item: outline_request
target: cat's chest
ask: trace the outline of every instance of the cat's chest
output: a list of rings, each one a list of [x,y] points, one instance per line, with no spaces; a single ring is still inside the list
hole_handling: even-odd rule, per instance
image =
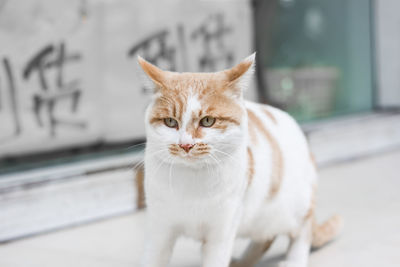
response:
[[[146,162],[150,168],[146,170],[146,194],[148,198],[158,199],[167,205],[181,205],[181,203],[205,203],[212,202],[216,197],[225,195],[234,194],[241,190],[243,186],[243,182],[245,174],[245,168],[242,166],[230,166],[208,167],[194,169],[192,168],[187,168],[177,165],[172,165],[166,164],[156,169],[151,166],[159,166],[159,162]]]
[[[163,222],[175,229],[182,235],[199,240],[203,240],[213,229],[218,228],[220,223],[230,221],[231,215],[236,208],[232,203],[217,200],[213,201],[209,199],[204,199],[203,201],[183,200],[169,198],[162,201],[157,201],[152,203],[151,210],[153,213],[154,211],[158,218],[162,218]]]

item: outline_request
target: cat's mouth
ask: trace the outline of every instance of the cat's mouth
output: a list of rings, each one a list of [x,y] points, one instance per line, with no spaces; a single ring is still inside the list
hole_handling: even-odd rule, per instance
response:
[[[169,151],[171,155],[186,159],[187,160],[192,161],[197,160],[206,156],[210,153],[211,149],[207,144],[203,143],[198,143],[188,146],[189,145],[176,144],[171,144],[169,147]]]

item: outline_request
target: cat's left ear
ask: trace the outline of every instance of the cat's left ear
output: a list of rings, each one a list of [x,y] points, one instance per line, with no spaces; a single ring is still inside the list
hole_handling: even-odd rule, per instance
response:
[[[253,53],[241,62],[232,68],[224,71],[228,83],[228,87],[237,95],[241,95],[242,91],[247,88],[254,72],[255,66],[255,57],[256,53]]]

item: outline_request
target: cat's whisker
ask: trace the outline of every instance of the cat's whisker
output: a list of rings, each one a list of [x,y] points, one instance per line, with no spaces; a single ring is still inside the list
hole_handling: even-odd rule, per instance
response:
[[[210,171],[209,165],[206,159],[205,163],[207,168],[207,172],[210,177],[210,174],[211,176]]]
[[[213,159],[217,164],[216,163],[217,167],[216,165],[217,170],[219,168],[221,164],[219,163],[218,159],[211,154],[209,154],[211,159]],[[220,180],[222,179],[215,179],[213,180],[217,182],[214,182],[212,185],[212,187],[216,187],[220,185],[222,181]]]
[[[210,153],[208,154],[211,158],[212,159],[216,162],[216,164],[218,167],[221,166],[221,162],[213,155]]]
[[[167,148],[162,148],[164,149],[152,150],[154,151],[150,150],[147,150],[146,153],[147,156],[152,156],[157,153],[160,152],[167,152],[170,150]]]
[[[133,163],[129,165],[129,169],[131,170],[135,170],[141,167],[141,165],[145,165],[144,164],[145,159],[144,158],[142,159],[137,162],[133,162]]]
[[[144,158],[140,159],[142,160],[132,162],[132,163],[127,166],[127,169],[133,170],[137,169],[142,165],[140,164],[144,164]]]
[[[130,166],[130,169],[134,170],[138,168],[142,165],[144,164],[145,158],[143,158],[143,159],[135,163],[132,163],[133,166]],[[153,156],[162,152],[166,152],[169,150],[167,149],[162,149],[160,150],[155,151],[151,152],[150,152],[149,156]],[[147,153],[149,153],[148,151]]]
[[[209,177],[213,177],[213,176],[215,172],[215,170],[213,164],[210,164],[206,158],[205,164],[206,162],[207,170]],[[211,193],[210,191],[212,190],[207,190],[207,194],[210,198],[211,197]],[[210,169],[211,167],[211,171],[210,173]]]
[[[160,169],[162,165],[166,164],[169,159],[173,157],[171,156],[169,156],[166,161],[162,160],[161,162],[157,167],[154,173],[156,175],[159,170]]]
[[[125,151],[130,150],[134,148],[136,148],[140,146],[143,146],[145,148],[147,144],[157,144],[159,143],[146,141],[141,143],[140,143],[130,146],[127,147],[122,149],[122,151]]]
[[[225,152],[214,148],[215,152],[217,152],[227,156],[231,159],[237,163],[241,162],[237,160],[239,159],[234,158],[232,155],[231,155]]]
[[[142,167],[143,165],[144,167],[144,159],[136,163],[134,163],[128,168],[131,170],[136,170]]]
[[[169,174],[169,188],[171,193],[173,193],[172,178],[172,168],[174,164],[174,160],[175,162],[174,158],[170,165]]]
[[[211,177],[213,177],[214,173],[216,172],[215,169],[216,168],[215,165],[211,164],[206,163],[208,164],[206,165],[210,165],[210,166],[212,173],[210,176]],[[213,190],[207,190],[207,193],[208,197],[212,197],[212,193],[211,191]],[[212,187],[216,186],[217,183],[214,182],[212,185]]]
[[[217,175],[219,168],[218,163],[217,165],[213,164],[210,164],[210,166],[212,170],[213,174],[215,174],[216,178],[218,175]],[[214,187],[220,183],[217,181],[218,182],[213,182],[215,183],[211,186],[215,186]],[[215,179],[218,180],[219,180],[220,179]]]
[[[129,150],[140,146],[145,146],[147,142],[141,142],[143,143],[139,143],[128,147],[123,149],[123,151]]]

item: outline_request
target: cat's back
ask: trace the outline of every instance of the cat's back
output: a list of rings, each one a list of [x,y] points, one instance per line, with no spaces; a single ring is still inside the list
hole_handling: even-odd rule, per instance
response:
[[[252,146],[257,144],[260,139],[266,141],[270,144],[276,142],[280,148],[276,147],[278,149],[284,150],[287,145],[296,146],[296,148],[301,150],[300,153],[309,153],[307,142],[303,133],[297,122],[287,112],[266,104],[261,104],[249,101],[245,101],[245,105],[248,117],[249,144]]]

